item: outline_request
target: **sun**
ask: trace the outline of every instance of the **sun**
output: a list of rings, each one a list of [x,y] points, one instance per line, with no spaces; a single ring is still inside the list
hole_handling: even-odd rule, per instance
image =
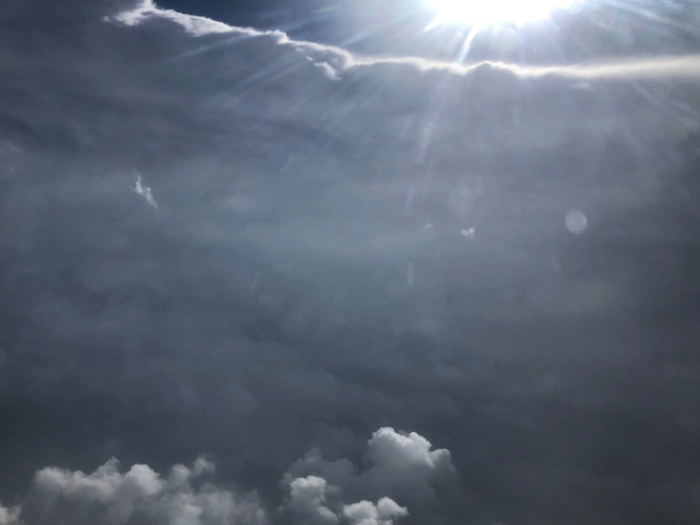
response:
[[[436,11],[438,23],[462,23],[473,26],[482,26],[507,23],[523,24],[537,20],[547,18],[550,13],[559,9],[569,9],[575,4],[577,0],[428,0],[429,5]]]

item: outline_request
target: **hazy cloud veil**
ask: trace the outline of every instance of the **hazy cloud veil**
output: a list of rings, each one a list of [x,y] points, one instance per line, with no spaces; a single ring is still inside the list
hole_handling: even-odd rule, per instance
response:
[[[511,523],[697,523],[700,479],[691,464],[700,452],[697,391],[700,369],[696,353],[700,207],[696,170],[700,157],[700,56],[530,68],[488,63],[460,66],[423,60],[358,57],[340,49],[290,40],[282,31],[260,32],[158,8],[152,2],[5,0],[0,7],[0,495],[0,525],[85,524],[261,525],[270,523],[352,525]]]

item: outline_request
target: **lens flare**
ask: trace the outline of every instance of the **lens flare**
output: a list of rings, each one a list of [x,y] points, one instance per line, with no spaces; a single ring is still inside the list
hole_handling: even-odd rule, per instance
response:
[[[508,23],[520,24],[546,18],[553,11],[559,9],[570,9],[578,2],[574,0],[428,0],[430,6],[436,11],[438,19],[443,22],[457,22],[481,26],[493,24]]]

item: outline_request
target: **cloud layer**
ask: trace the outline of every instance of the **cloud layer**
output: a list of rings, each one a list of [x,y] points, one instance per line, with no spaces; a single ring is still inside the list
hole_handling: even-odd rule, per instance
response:
[[[0,5],[0,415],[2,419],[0,496],[8,503],[18,494],[33,494],[25,519],[47,524],[49,514],[74,525],[97,514],[117,523],[168,523],[177,516],[205,523],[263,519],[254,491],[265,503],[265,519],[314,520],[325,523],[644,523],[696,523],[698,477],[690,465],[698,453],[697,357],[698,235],[699,80],[696,56],[547,68],[484,63],[464,67],[413,59],[368,59],[334,48],[165,11],[148,3],[28,0]],[[218,457],[216,477],[194,467],[169,467],[206,450]],[[0,510],[0,524],[17,519],[10,505]],[[572,233],[571,213],[586,230]],[[136,466],[122,471],[111,457]],[[415,429],[405,436],[390,428]]]

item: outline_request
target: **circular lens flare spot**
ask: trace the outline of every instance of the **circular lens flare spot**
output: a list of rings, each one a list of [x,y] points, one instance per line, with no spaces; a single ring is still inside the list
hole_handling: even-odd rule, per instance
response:
[[[586,230],[588,226],[588,221],[586,215],[582,211],[574,209],[569,212],[566,216],[565,222],[567,228],[571,233],[575,235],[579,235],[583,234]]]

